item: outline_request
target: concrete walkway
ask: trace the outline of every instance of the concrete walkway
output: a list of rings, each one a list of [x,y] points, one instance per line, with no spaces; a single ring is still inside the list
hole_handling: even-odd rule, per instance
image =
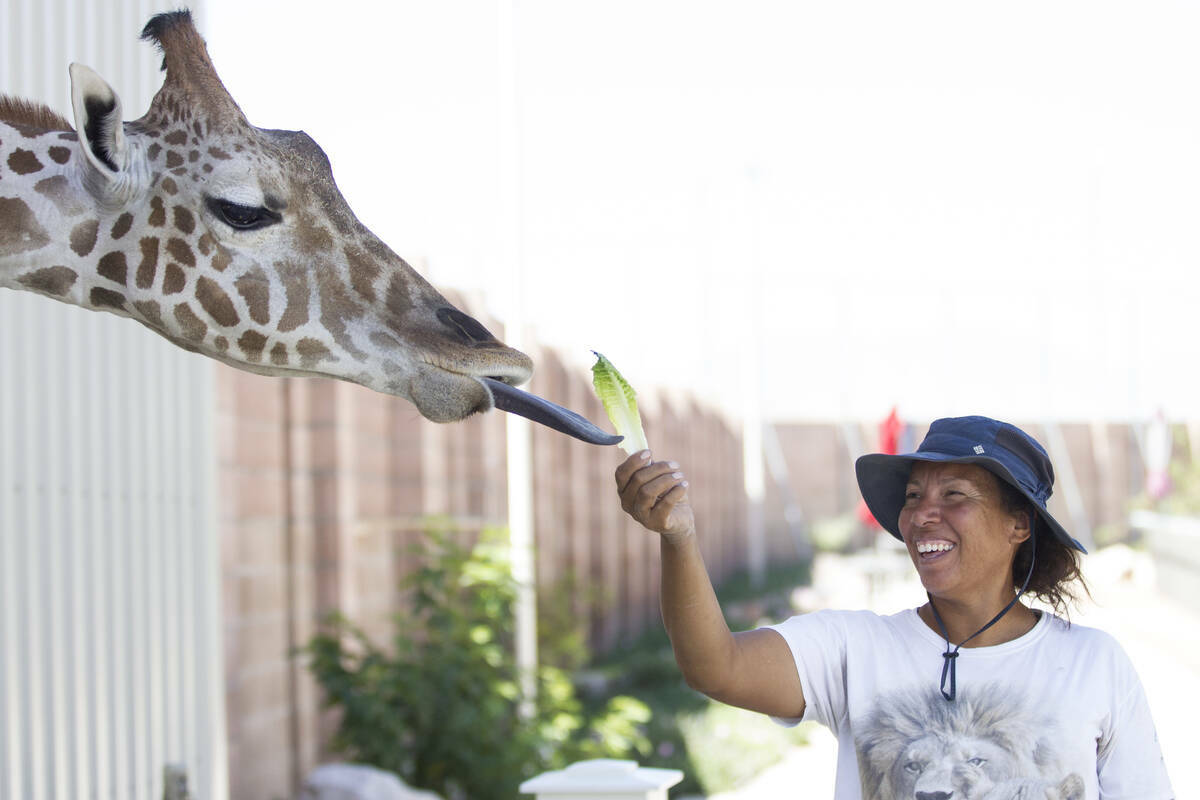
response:
[[[1118,546],[1085,557],[1085,569],[1096,600],[1072,615],[1073,622],[1107,630],[1120,641],[1136,667],[1147,694],[1177,798],[1200,798],[1200,772],[1193,764],[1200,708],[1200,617],[1162,596],[1154,587],[1153,567],[1147,556]],[[843,558],[823,556],[814,567],[814,588],[802,590],[801,599],[806,607],[871,608],[885,614],[922,603],[924,594],[904,556],[885,546],[880,553]],[[784,760],[739,789],[710,796],[709,800],[766,800],[776,798],[832,799],[837,748],[836,741],[826,729],[814,726],[810,745],[792,750]]]

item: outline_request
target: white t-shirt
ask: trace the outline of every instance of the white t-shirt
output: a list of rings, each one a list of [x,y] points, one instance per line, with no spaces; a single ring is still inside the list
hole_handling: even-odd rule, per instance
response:
[[[951,703],[939,692],[946,642],[923,622],[913,608],[887,617],[864,611],[822,611],[794,617],[774,627],[792,650],[806,703],[803,721],[817,721],[831,728],[839,743],[835,800],[1017,800],[1170,800],[1174,797],[1141,683],[1126,654],[1109,634],[1043,613],[1031,632],[996,647],[961,648],[957,660],[957,697]],[[786,725],[801,720],[776,720]]]

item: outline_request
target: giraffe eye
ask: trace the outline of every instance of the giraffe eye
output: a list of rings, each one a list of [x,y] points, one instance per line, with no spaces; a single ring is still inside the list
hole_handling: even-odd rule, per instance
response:
[[[247,206],[216,198],[209,197],[205,202],[212,213],[227,224],[236,229],[243,230],[251,230],[263,228],[281,221],[281,215],[269,209],[259,206]]]

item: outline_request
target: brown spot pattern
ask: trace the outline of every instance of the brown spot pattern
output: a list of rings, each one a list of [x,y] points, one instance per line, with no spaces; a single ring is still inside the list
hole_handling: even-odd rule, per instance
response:
[[[223,353],[227,352],[229,346],[229,342],[227,338],[223,336],[217,336],[214,340],[214,345],[218,352]]]
[[[296,344],[296,353],[300,356],[302,368],[313,368],[325,360],[336,361],[331,352],[325,345],[318,340],[311,338],[305,338]]]
[[[71,249],[79,256],[87,256],[94,248],[98,239],[99,220],[88,220],[75,225],[70,234],[69,241]]]
[[[58,146],[53,146],[48,149],[48,154],[53,161],[59,164],[66,164],[69,160],[71,156],[71,151],[69,148]]]
[[[371,304],[377,300],[374,286],[374,282],[381,272],[379,262],[372,258],[357,246],[348,246],[343,249],[349,265],[351,288]]]
[[[161,189],[169,195],[173,196],[177,194],[178,190],[178,186],[175,180],[169,176],[163,178],[161,182]]]
[[[400,349],[401,347],[399,340],[389,334],[381,332],[375,332],[370,335],[370,340],[377,346],[387,349]]]
[[[278,366],[286,366],[288,363],[288,353],[286,345],[282,342],[279,342],[271,348],[270,359],[272,364]]]
[[[270,321],[270,283],[266,274],[260,268],[256,267],[240,277],[235,283],[236,289],[246,302],[250,318],[260,325],[267,325]]]
[[[153,143],[147,150],[147,155],[150,160],[155,160],[162,151],[162,147],[157,143]]]
[[[408,288],[404,280],[398,274],[393,276],[389,283],[385,303],[387,311],[387,323],[393,330],[400,331],[405,317],[410,313],[413,307]]]
[[[232,158],[230,154],[220,148],[214,147],[210,147],[208,150],[208,154],[215,159],[220,160],[228,160]]]
[[[166,166],[168,169],[172,169],[180,167],[184,164],[184,159],[182,155],[175,151],[168,151],[166,161]]]
[[[101,308],[108,308],[123,309],[126,301],[126,297],[122,293],[102,288],[93,288],[90,293],[89,300],[94,307]]]
[[[185,144],[187,141],[187,133],[182,130],[176,130],[166,135],[163,139],[163,141],[171,145],[179,146]]]
[[[142,318],[156,327],[160,329],[164,328],[160,305],[156,301],[148,300],[143,301],[135,301],[132,306]]]
[[[307,214],[301,214],[295,229],[300,239],[300,246],[305,252],[326,253],[332,250],[334,243],[333,237],[329,230],[316,218]]]
[[[76,282],[78,275],[75,271],[64,266],[55,266],[37,270],[31,273],[25,274],[18,277],[18,282],[30,290],[37,291],[56,296],[65,296]]]
[[[203,308],[215,322],[224,327],[232,327],[239,323],[240,319],[232,300],[218,283],[207,277],[202,276],[198,281],[195,292],[196,297]]]
[[[248,330],[238,339],[237,343],[248,361],[257,363],[261,360],[263,351],[265,347],[267,340],[266,336],[256,331]]]
[[[176,228],[185,234],[191,234],[195,229],[195,217],[189,209],[178,205],[173,208],[174,224]]]
[[[82,212],[83,208],[71,190],[69,180],[64,175],[56,175],[39,181],[33,188],[52,202],[64,216],[75,216]]]
[[[202,342],[207,333],[207,324],[195,314],[188,304],[180,303],[174,307],[174,316],[180,327],[182,337],[195,342]]]
[[[181,267],[173,263],[169,263],[166,268],[164,274],[163,288],[162,290],[165,295],[176,294],[183,291],[186,285],[186,276]]]
[[[194,267],[196,264],[195,256],[190,246],[184,240],[177,238],[172,238],[168,240],[165,248],[167,253],[178,262],[189,267]]]
[[[362,316],[364,309],[349,293],[339,277],[332,269],[322,268],[317,272],[321,310],[320,322],[333,335],[334,341],[357,360],[365,360],[367,355],[357,348],[347,331],[347,320]]]
[[[303,270],[289,265],[278,271],[284,284],[286,299],[286,306],[278,326],[278,331],[286,333],[294,330],[309,322],[309,301],[310,291],[306,275]]]
[[[99,260],[97,271],[101,276],[126,286],[128,268],[125,253],[117,251],[108,253]]]
[[[48,234],[35,217],[28,205],[22,199],[0,197],[0,250],[9,255],[38,249],[48,244],[50,240]]]
[[[31,174],[41,170],[44,166],[42,163],[32,151],[18,148],[11,153],[7,161],[9,168],[14,172],[21,175]]]
[[[161,227],[165,225],[166,221],[166,214],[165,205],[162,197],[156,195],[150,199],[151,213],[148,220],[149,225],[156,227]]]
[[[121,214],[115,222],[111,230],[111,237],[114,241],[118,240],[128,233],[132,226],[133,220],[133,214],[126,212]]]
[[[141,259],[138,266],[135,279],[137,287],[143,289],[152,288],[156,275],[159,253],[159,239],[152,237],[147,237],[140,240]]]
[[[215,240],[210,233],[206,232],[198,240],[197,246],[201,254],[205,256],[208,256],[215,242]]]
[[[231,264],[232,258],[228,250],[222,246],[218,245],[214,253],[211,262],[213,269],[221,273]]]

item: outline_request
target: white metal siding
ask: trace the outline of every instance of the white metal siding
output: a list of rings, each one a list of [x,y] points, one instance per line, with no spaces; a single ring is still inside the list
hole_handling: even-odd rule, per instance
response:
[[[186,765],[194,797],[222,799],[227,793],[222,665],[220,653],[218,557],[214,505],[213,375],[206,360],[182,352],[129,320],[85,311],[31,295],[0,290],[0,800],[94,799],[145,800],[161,797],[163,764],[174,761]],[[149,16],[176,4],[157,0],[0,0],[0,91],[44,101],[70,118],[67,64],[76,60],[94,67],[120,94],[127,118],[140,117],[160,83],[159,56],[137,36]]]

